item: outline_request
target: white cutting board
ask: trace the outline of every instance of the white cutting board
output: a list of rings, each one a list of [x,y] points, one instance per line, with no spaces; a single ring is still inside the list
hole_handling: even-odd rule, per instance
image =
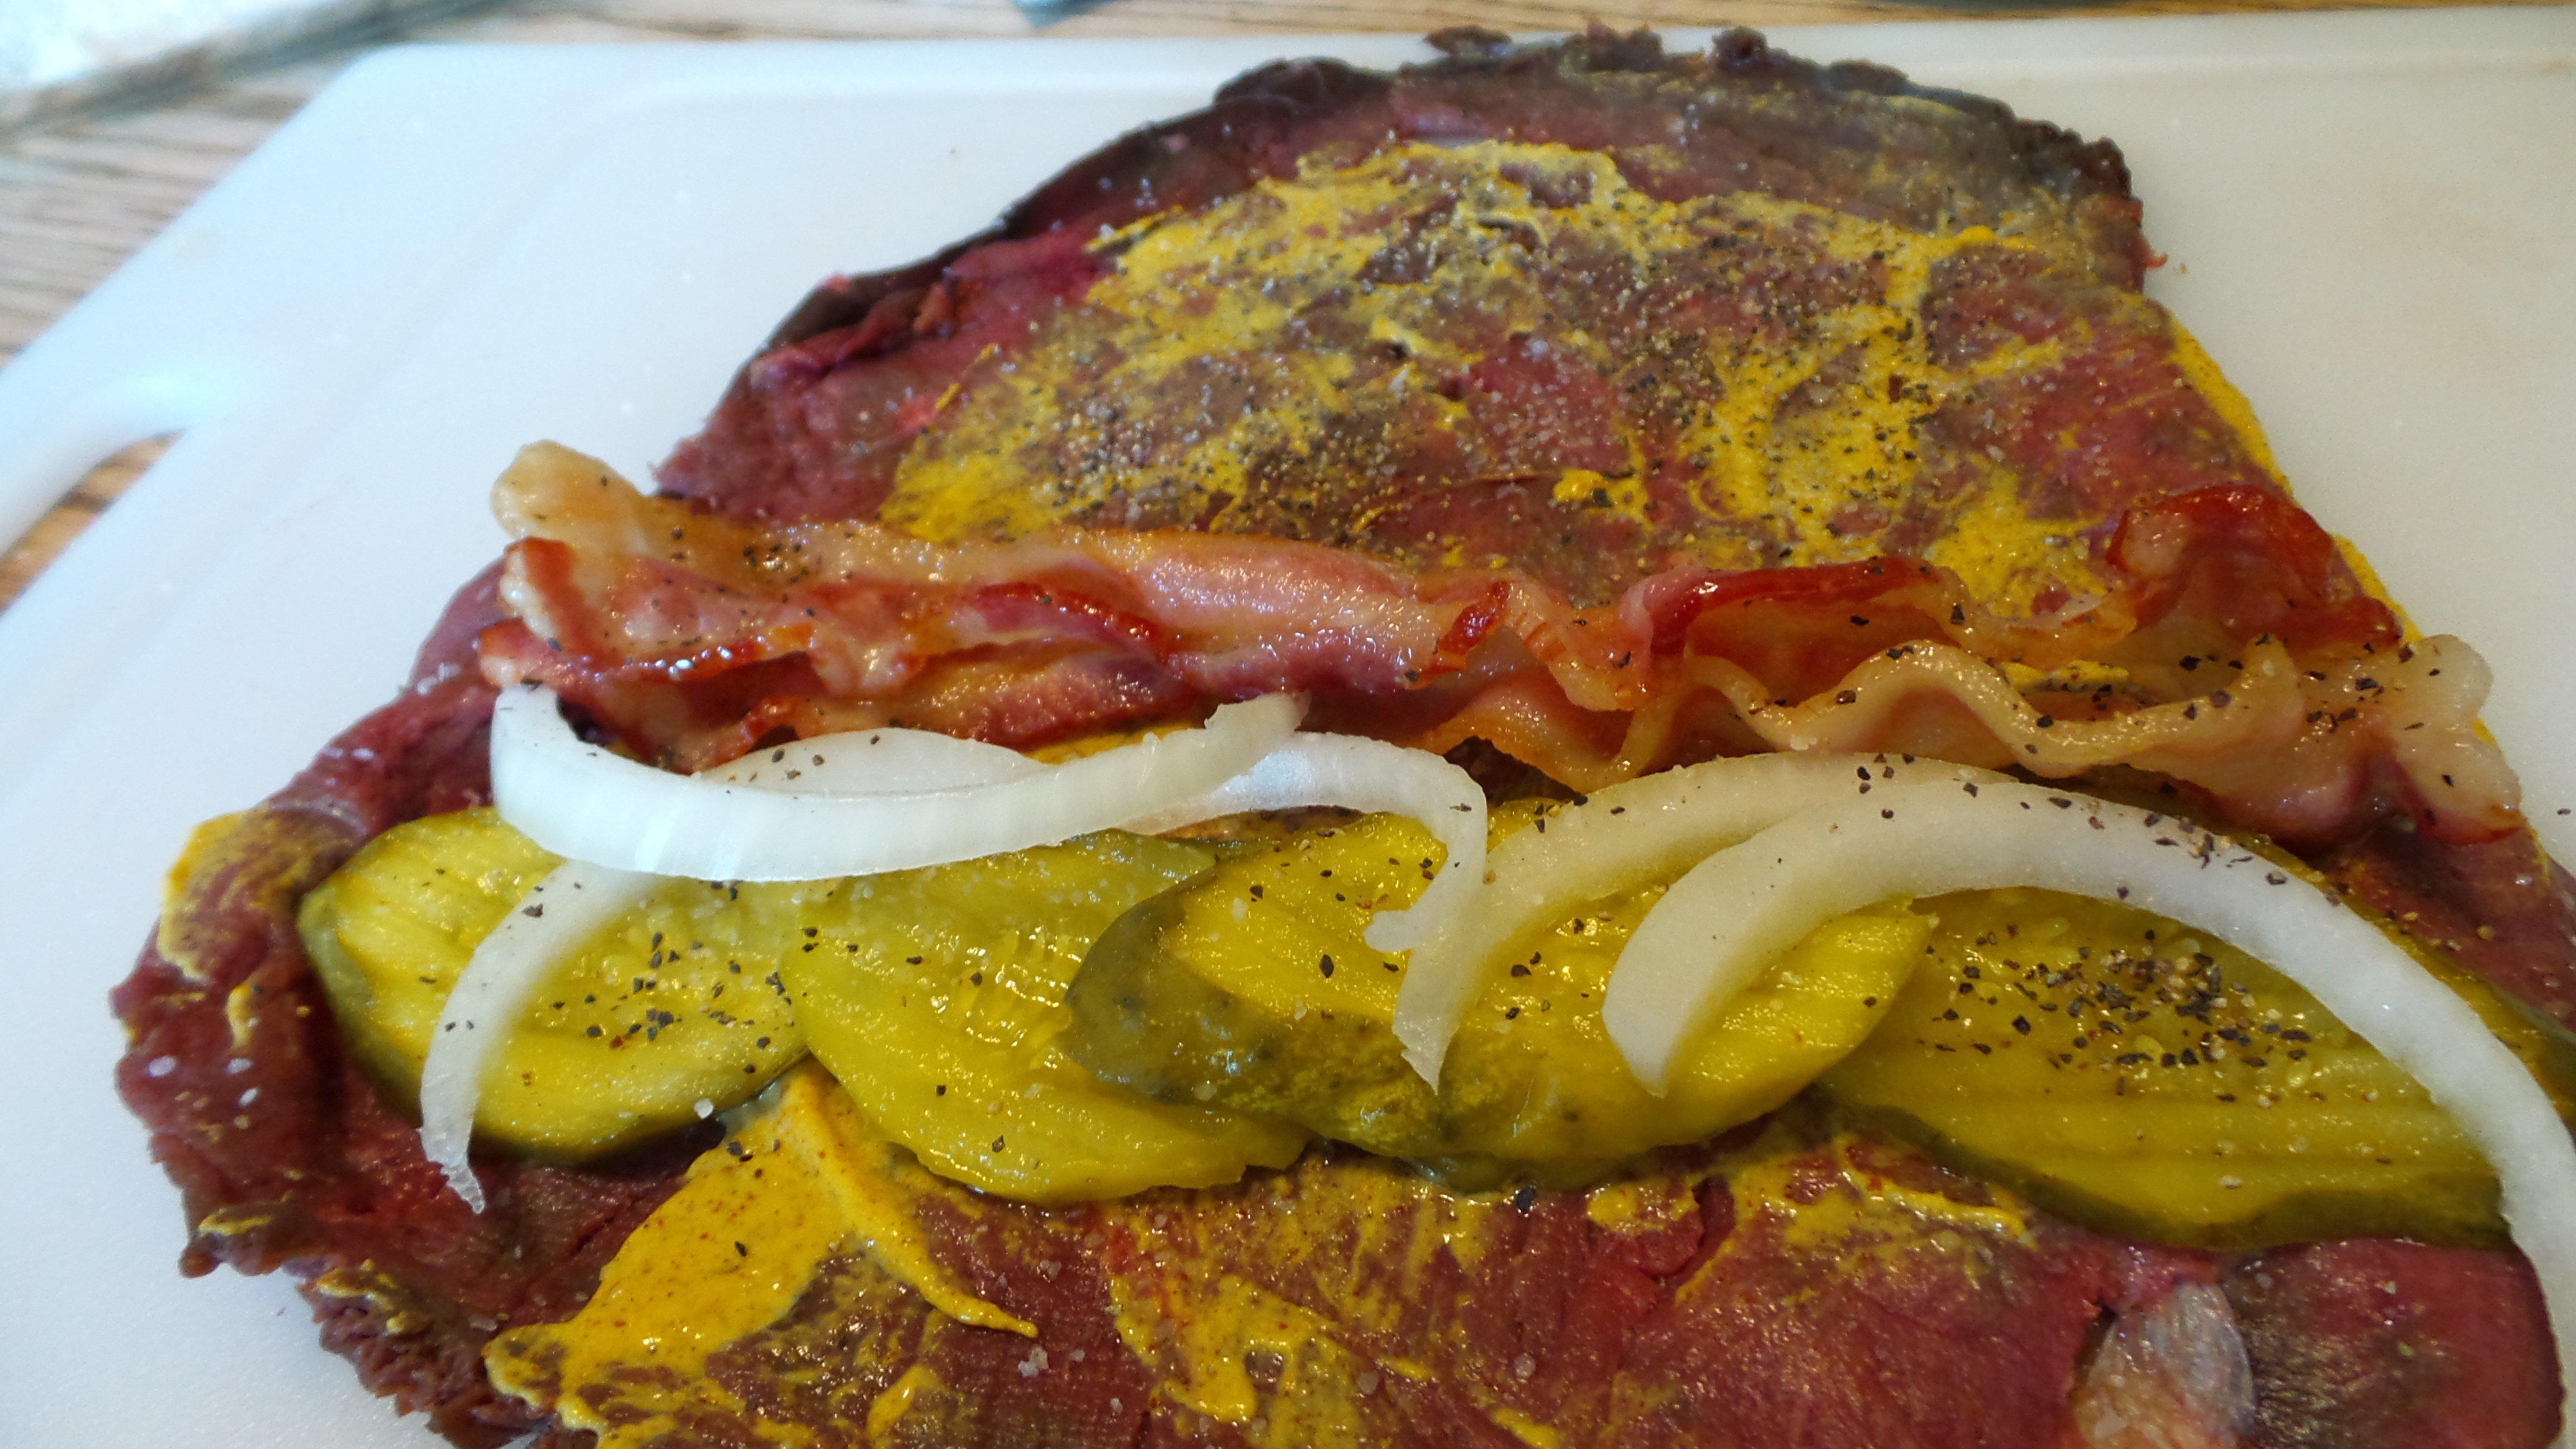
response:
[[[178,1206],[106,1085],[120,1038],[101,1001],[145,936],[162,871],[193,821],[249,803],[288,777],[328,735],[387,697],[447,593],[498,550],[484,489],[520,442],[552,436],[640,475],[701,417],[736,364],[817,278],[907,261],[971,230],[1092,143],[1199,102],[1225,77],[1280,53],[1333,53],[1381,63],[1423,54],[1411,40],[1281,40],[639,48],[427,48],[389,52],[352,70],[0,377],[0,537],[13,536],[98,457],[142,435],[183,428],[186,437],[0,620],[0,880],[11,1032],[0,1078],[0,1446],[425,1445],[428,1436],[358,1391],[281,1280],[177,1278]],[[2151,281],[2252,398],[2305,502],[2368,552],[2424,629],[2464,633],[2500,666],[2492,720],[2562,856],[2575,855],[2576,756],[2556,730],[2576,705],[2576,11],[2559,9],[1856,27],[1774,32],[1784,46],[1818,58],[1873,57],[2123,144],[2168,267]]]

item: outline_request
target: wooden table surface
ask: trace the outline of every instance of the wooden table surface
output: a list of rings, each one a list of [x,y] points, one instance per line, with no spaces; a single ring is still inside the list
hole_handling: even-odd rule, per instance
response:
[[[520,0],[460,17],[421,23],[152,105],[49,125],[0,140],[0,367],[110,273],[368,47],[401,41],[570,42],[741,39],[854,39],[1422,31],[1470,22],[1515,31],[1573,28],[1594,17],[1618,27],[1981,19],[2060,13],[2102,14],[2331,7],[2309,0],[2254,4],[2214,0],[2123,0],[2081,5],[2021,5],[1978,0],[1485,0],[1104,0],[1040,25],[1006,0]],[[0,558],[0,608],[4,608],[160,451],[147,443],[107,461]]]

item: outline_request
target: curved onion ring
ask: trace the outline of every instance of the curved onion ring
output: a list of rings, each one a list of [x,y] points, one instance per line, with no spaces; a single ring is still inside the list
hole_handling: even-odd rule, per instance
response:
[[[1890,897],[2026,886],[2121,902],[2213,934],[2282,972],[2422,1085],[2476,1143],[2498,1174],[2503,1214],[2544,1289],[2564,1383],[2576,1386],[2576,1143],[2525,1066],[2491,1034],[2470,1007],[2370,924],[2311,885],[2224,838],[2163,816],[2042,786],[1915,784],[1789,820],[1709,858],[1674,885],[1633,934],[1604,995],[1606,1029],[1642,1081],[1660,1092],[1678,1045],[1768,962],[1826,920]]]
[[[486,1026],[516,1023],[560,958],[648,895],[663,875],[570,859],[531,891],[478,947],[448,998],[422,1068],[423,1151],[478,1213],[485,1199],[467,1159],[482,1079],[509,1033]],[[1411,909],[1380,914],[1368,933],[1381,950],[1401,950],[1463,908],[1484,871],[1484,793],[1464,771],[1434,755],[1355,736],[1292,735],[1240,774],[1144,817],[1106,821],[1142,832],[1164,831],[1247,810],[1326,806],[1411,815],[1429,827],[1447,852],[1443,873]],[[566,739],[582,756],[569,763],[587,773],[595,760],[702,789],[706,815],[739,809],[744,788],[810,804],[919,802],[1011,785],[1057,771],[1005,748],[916,730],[886,729],[817,736],[746,757],[695,777],[672,776],[607,755],[570,737],[548,692],[511,691],[496,708],[493,753],[496,788],[507,749],[517,767],[531,749],[550,753],[541,770],[563,759]],[[1072,763],[1095,762],[1174,738],[1166,735]],[[619,771],[601,768],[606,785],[576,778],[580,790],[609,789]],[[997,852],[936,853],[930,865]],[[1168,778],[1125,799],[1171,793]],[[867,790],[891,779],[901,791]],[[562,788],[539,773],[539,789]]]
[[[1045,765],[1006,747],[916,729],[884,728],[814,736],[737,759],[695,777],[793,795],[852,796],[883,792],[888,781],[898,781],[906,791],[934,791],[998,784],[1045,771]]]
[[[556,963],[612,921],[648,898],[662,876],[569,859],[534,887],[480,944],[451,989],[425,1057],[419,1089],[424,1153],[463,1200],[479,1214],[486,1199],[470,1168],[468,1151],[484,1075]],[[945,789],[1005,782],[1046,768],[1007,748],[922,731],[889,729],[818,736],[738,760],[704,774],[705,779],[780,793],[856,793],[872,780],[898,778],[917,789]]]
[[[638,871],[711,880],[776,881],[824,879],[921,867],[1061,842],[1197,796],[1251,767],[1293,732],[1304,708],[1295,696],[1275,695],[1217,708],[1206,724],[993,782],[891,791],[786,792],[780,781],[732,784],[719,771],[691,777],[656,769],[580,741],[562,718],[551,690],[507,690],[494,708],[491,751],[494,800],[502,818],[557,855]]]
[[[484,1194],[468,1163],[468,1150],[483,1077],[556,962],[648,896],[660,882],[656,876],[579,862],[567,862],[538,883],[478,946],[448,996],[424,1060],[419,1090],[422,1150],[457,1193],[478,1214],[485,1206]]]
[[[1843,754],[1773,754],[1716,760],[1663,772],[1602,789],[1547,816],[1545,828],[1523,831],[1496,847],[1484,875],[1486,888],[1413,952],[1400,988],[1392,1026],[1415,1070],[1436,1088],[1448,1045],[1462,1017],[1518,935],[1564,919],[1590,901],[1697,859],[1801,812],[1902,780],[1997,780],[1991,772],[1939,762]]]

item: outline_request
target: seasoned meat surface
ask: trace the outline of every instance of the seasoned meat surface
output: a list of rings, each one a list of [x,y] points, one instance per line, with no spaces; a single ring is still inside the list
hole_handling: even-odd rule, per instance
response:
[[[1445,60],[1387,77],[1314,61],[1256,70],[1195,115],[1121,139],[1050,182],[989,232],[910,269],[826,284],[792,316],[663,471],[665,489],[734,521],[875,519],[942,540],[989,540],[1052,524],[1191,528],[1342,545],[1407,569],[1505,564],[1590,605],[1678,559],[1715,571],[1917,554],[1950,568],[1999,615],[2045,621],[2093,588],[2124,514],[2198,489],[2280,493],[2251,421],[2137,284],[2150,260],[2117,151],[1867,66],[1810,67],[1735,32],[1700,56],[1599,32],[1536,50],[1455,33]],[[1761,1156],[1748,1135],[1643,1167],[1609,1206],[1561,1192],[1461,1201],[1384,1163],[1331,1152],[1233,1187],[1053,1213],[942,1190],[913,1205],[943,1265],[1042,1331],[1038,1342],[942,1319],[863,1254],[836,1259],[782,1321],[719,1352],[709,1369],[740,1409],[675,1430],[672,1444],[745,1443],[756,1417],[863,1427],[901,1385],[892,1439],[922,1445],[1250,1444],[1265,1434],[1194,1408],[1212,1371],[1281,1415],[1344,1414],[1376,1443],[1515,1445],[1532,1425],[1578,1444],[2104,1445],[2100,1405],[2212,1423],[2247,1407],[2146,1359],[2113,1382],[2099,1347],[2169,1306],[2247,1361],[2253,1443],[2352,1446],[2538,1446],[2554,1425],[2556,1392],[2536,1290],[2516,1256],[2387,1244],[2326,1244],[2229,1263],[1998,1213],[1992,1193],[1886,1145],[1785,1123],[1789,1146]],[[184,1196],[188,1268],[295,1272],[333,1350],[459,1445],[495,1445],[551,1419],[491,1385],[482,1354],[495,1334],[576,1314],[621,1244],[673,1191],[714,1128],[602,1165],[483,1162],[495,1209],[479,1219],[444,1191],[403,1115],[347,1060],[293,928],[294,899],[367,839],[402,820],[485,801],[486,685],[473,641],[504,615],[488,576],[458,596],[403,697],[351,729],[276,797],[202,835],[117,1010],[133,1035],[118,1081]],[[2460,847],[2391,827],[2339,846],[2329,868],[2564,1012],[2569,978],[2567,878],[2517,839]],[[1220,1304],[1251,1300],[1302,1316],[1313,1353],[1193,1361]],[[1119,1304],[1172,1329],[1134,1344],[1114,1326]],[[1474,1219],[1457,1235],[1415,1230],[1444,1214]],[[1294,237],[1343,261],[1298,263]]]
[[[1382,76],[1323,61],[1275,65],[1237,80],[1206,111],[1127,137],[1041,190],[986,235],[914,269],[826,284],[742,372],[707,427],[664,466],[664,487],[737,517],[885,518],[934,536],[1008,536],[1051,522],[1243,532],[1348,545],[1404,565],[1502,563],[1594,604],[1676,557],[1726,569],[1944,551],[1971,511],[2001,511],[2042,525],[1985,569],[1995,598],[2025,612],[2059,608],[2094,582],[2089,564],[2121,508],[2195,487],[2272,481],[2259,449],[2196,384],[2197,353],[2136,290],[2147,255],[2116,150],[1868,66],[1813,67],[1736,33],[1705,55],[1666,56],[1652,39],[1595,33],[1559,46],[1518,49],[1458,36],[1450,60]]]

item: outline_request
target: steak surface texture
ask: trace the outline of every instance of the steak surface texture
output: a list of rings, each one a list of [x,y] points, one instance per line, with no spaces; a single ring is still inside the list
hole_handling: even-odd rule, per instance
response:
[[[1666,55],[1652,37],[1594,34],[1534,49],[1453,32],[1446,61],[1382,75],[1323,60],[1274,64],[1231,82],[1207,110],[1133,134],[1069,169],[982,235],[909,269],[830,282],[811,295],[661,472],[663,488],[740,518],[880,518],[934,534],[1004,535],[1049,520],[1122,527],[1193,527],[1344,544],[1400,562],[1506,562],[1588,604],[1677,555],[1727,568],[1920,552],[1994,492],[2081,535],[2133,501],[2265,473],[2177,369],[2169,320],[2136,294],[2147,253],[2119,154],[1976,97],[1918,88],[1874,65],[1812,66],[1734,32],[1705,54]],[[2038,567],[2002,590],[2026,608],[2063,602],[2070,580]]]
[[[1389,76],[1327,62],[1269,65],[1226,86],[1209,109],[1143,130],[1075,163],[990,230],[907,269],[834,281],[809,297],[662,471],[664,490],[744,521],[878,519],[940,537],[1002,537],[1059,524],[1183,527],[1347,545],[1407,565],[1518,567],[1573,598],[1598,602],[1678,557],[1717,568],[1931,556],[1997,508],[2029,546],[2011,557],[1953,561],[1988,606],[2043,619],[2085,588],[2126,511],[2223,486],[2279,493],[2258,439],[2195,349],[2137,289],[2151,261],[2116,150],[1863,64],[1817,67],[1734,31],[1707,54],[1599,31],[1551,47],[1514,47],[1481,31],[1437,37],[1446,58]],[[1281,1174],[1086,1208],[1043,1211],[958,1190],[924,1192],[913,1205],[940,1263],[980,1294],[1039,1328],[1035,1341],[942,1318],[862,1253],[838,1257],[773,1325],[709,1364],[737,1408],[674,1426],[662,1444],[754,1443],[764,1422],[821,1428],[819,1441],[969,1447],[1322,1443],[1336,1432],[1391,1445],[1884,1445],[2223,1443],[2527,1449],[2549,1442],[2558,1387],[2537,1291],[2517,1256],[2409,1244],[2332,1243],[2227,1260],[2118,1241],[2018,1210],[1983,1185],[1794,1115],[1642,1166],[1608,1195],[1529,1191],[1462,1199],[1397,1165],[1320,1149]],[[361,1378],[461,1446],[541,1432],[557,1447],[588,1437],[496,1390],[482,1351],[497,1332],[570,1318],[603,1267],[720,1135],[714,1125],[601,1164],[477,1159],[493,1204],[479,1217],[446,1191],[411,1122],[343,1052],[294,924],[298,897],[396,823],[487,802],[491,699],[474,641],[506,616],[492,576],[470,584],[425,645],[411,684],[268,801],[209,825],[175,875],[165,918],[114,1006],[132,1035],[117,1085],[182,1193],[188,1272],[288,1270]],[[2575,996],[2568,880],[2523,838],[2455,848],[2390,827],[2323,862],[2367,897],[2564,1016]],[[2206,1345],[2242,1344],[2243,1419],[2214,1427],[2195,1417],[2222,1403],[2151,1355],[2114,1380],[2101,1346],[2195,1324]],[[1169,327],[1139,326],[1121,289],[1148,275],[1188,304]],[[1252,1312],[1291,1326],[1291,1349],[1196,1331]],[[2204,1439],[2113,1438],[2106,1413]],[[1315,267],[1266,250],[1293,236],[1337,250]]]

